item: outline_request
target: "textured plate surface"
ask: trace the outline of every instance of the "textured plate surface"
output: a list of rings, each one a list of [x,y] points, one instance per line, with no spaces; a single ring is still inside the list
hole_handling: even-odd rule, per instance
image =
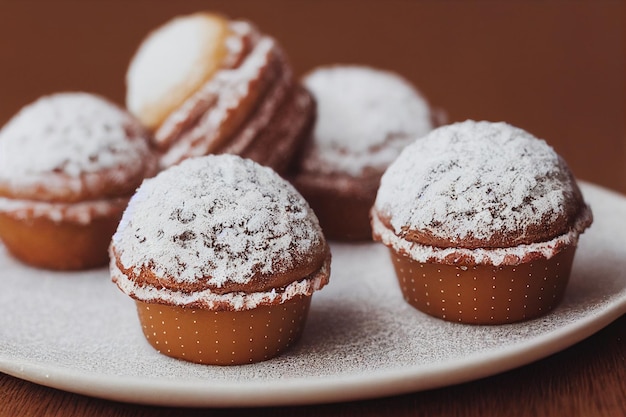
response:
[[[593,185],[583,183],[583,191],[594,212],[595,223],[581,238],[572,276],[564,301],[555,311],[542,318],[518,324],[495,326],[475,326],[450,323],[429,317],[408,306],[401,297],[386,249],[378,244],[333,245],[333,268],[330,285],[314,296],[308,323],[300,343],[282,356],[263,363],[232,367],[203,366],[178,361],[158,354],[144,340],[136,315],[134,303],[111,283],[106,270],[75,273],[55,273],[28,268],[11,259],[0,245],[0,371],[31,381],[69,391],[115,400],[160,405],[203,406],[246,406],[304,404],[370,398],[433,388],[475,379],[507,370],[546,356],[573,344],[597,331],[626,312],[626,201],[624,197]]]

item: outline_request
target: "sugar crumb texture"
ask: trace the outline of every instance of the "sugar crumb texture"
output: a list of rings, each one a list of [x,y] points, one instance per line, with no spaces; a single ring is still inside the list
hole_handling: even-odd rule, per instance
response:
[[[319,68],[304,78],[303,82],[316,99],[318,115],[314,131],[315,140],[310,153],[304,163],[304,168],[313,171],[344,172],[354,176],[361,175],[364,169],[369,168],[384,170],[398,155],[403,148],[415,138],[426,134],[433,128],[429,104],[414,86],[395,73],[363,66],[339,65]]]
[[[307,258],[311,251],[319,249],[325,242],[316,217],[306,202],[294,188],[270,169],[234,155],[211,155],[191,159],[160,173],[157,177],[145,181],[132,199],[113,238],[113,245],[124,268],[149,268],[156,276],[182,283],[197,283],[206,280],[208,285],[218,287],[231,283],[246,284],[260,273],[265,275],[285,271]]]
[[[68,92],[43,97],[25,107],[4,126],[0,132],[0,179],[16,182],[25,181],[30,177],[44,176],[53,173],[75,178],[85,173],[95,173],[105,169],[134,164],[148,153],[147,146],[141,135],[145,134],[136,121],[122,109],[102,98],[93,94]]]
[[[521,233],[531,226],[548,222],[564,215],[564,208],[570,201],[577,188],[564,162],[548,144],[525,131],[505,123],[479,122],[469,120],[438,128],[407,147],[383,176],[375,205],[378,214],[389,218],[394,233],[400,236],[414,229],[438,238],[456,241],[469,238],[489,240],[494,234]]]

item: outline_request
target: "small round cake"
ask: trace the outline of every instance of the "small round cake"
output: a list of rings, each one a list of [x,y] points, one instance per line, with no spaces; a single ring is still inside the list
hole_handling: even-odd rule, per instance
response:
[[[62,270],[75,270],[107,265],[108,261],[108,245],[130,197],[145,178],[156,174],[157,160],[149,145],[149,135],[138,121],[121,108],[98,96],[85,93],[60,93],[41,98],[23,109],[0,130],[0,238],[11,253],[24,262],[38,267]]]
[[[382,174],[403,148],[417,137],[423,136],[433,128],[433,114],[426,100],[410,83],[394,73],[362,66],[337,66],[319,67],[307,75],[303,81],[316,100],[318,113],[312,137],[306,145],[290,177],[291,181],[312,206],[319,219],[325,234],[329,239],[342,240],[371,240],[369,211],[373,204]]]
[[[445,320],[481,324],[509,323],[537,317],[555,308],[562,298],[568,281],[579,236],[592,222],[592,213],[565,161],[545,142],[520,129],[505,123],[467,121],[438,128],[406,148],[384,174],[371,215],[374,238],[389,247],[402,292],[407,302],[422,311]]]
[[[330,252],[316,217],[306,202],[293,187],[271,169],[234,155],[211,155],[187,160],[144,182],[130,202],[111,244],[111,275],[120,289],[135,300],[144,334],[149,343],[162,354],[197,363],[224,365],[251,363],[268,359],[282,352],[299,338],[304,326],[313,292],[327,284],[330,272]]]
[[[154,134],[155,144],[162,153],[161,167],[166,168],[190,157],[225,153],[236,154],[270,167],[283,173],[309,133],[315,116],[315,107],[311,96],[295,79],[283,50],[274,39],[262,33],[249,22],[231,20],[223,16],[204,12],[174,18],[150,33],[143,41],[130,63],[127,74],[127,108],[141,120]]]

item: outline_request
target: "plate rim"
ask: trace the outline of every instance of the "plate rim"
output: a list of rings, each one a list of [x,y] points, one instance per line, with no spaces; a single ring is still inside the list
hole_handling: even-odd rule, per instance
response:
[[[214,381],[182,380],[91,374],[63,366],[43,365],[26,361],[9,362],[0,356],[0,364],[8,365],[2,372],[20,379],[73,393],[115,401],[146,405],[192,407],[254,407],[307,405],[359,400],[397,395],[455,385],[502,373],[536,361],[569,347],[599,331],[623,315],[626,308],[626,297],[599,313],[589,316],[534,338],[505,348],[495,348],[482,353],[473,353],[460,360],[449,361],[425,366],[377,370],[367,374],[358,374],[273,380],[270,386],[263,380],[239,381]]]

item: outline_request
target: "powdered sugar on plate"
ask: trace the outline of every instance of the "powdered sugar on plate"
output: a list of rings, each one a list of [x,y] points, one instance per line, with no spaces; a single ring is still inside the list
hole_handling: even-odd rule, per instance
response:
[[[303,163],[303,169],[307,171],[329,173],[339,172],[359,176],[367,167],[382,171],[395,159],[402,149],[416,137],[422,136],[433,128],[430,108],[426,101],[411,84],[394,73],[361,66],[332,66],[319,68],[308,75],[303,81],[316,99],[318,116],[314,132],[314,143]]]
[[[208,286],[221,287],[229,283],[248,283],[255,275],[286,272],[299,263],[307,260],[311,252],[319,252],[326,244],[316,217],[306,202],[292,186],[270,169],[233,155],[210,156],[189,159],[163,172],[153,179],[145,181],[131,200],[113,240],[113,246],[124,268],[149,268],[157,276],[183,283],[195,283],[207,280]]]
[[[465,121],[436,129],[424,138],[417,140],[405,149],[383,176],[374,209],[383,217],[388,217],[394,232],[400,237],[412,230],[454,242],[467,238],[488,240],[495,234],[525,235],[527,228],[567,216],[566,207],[579,204],[577,187],[565,163],[545,141],[537,139],[523,130],[504,123]]]

